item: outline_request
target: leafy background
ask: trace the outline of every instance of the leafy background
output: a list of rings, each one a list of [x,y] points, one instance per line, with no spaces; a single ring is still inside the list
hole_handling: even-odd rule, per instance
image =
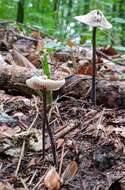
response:
[[[34,27],[49,35],[62,41],[64,41],[69,38],[72,38],[77,41],[82,43],[87,41],[88,45],[91,39],[91,30],[85,25],[83,25],[74,20],[73,17],[77,15],[84,14],[94,9],[98,9],[102,10],[105,15],[107,16],[108,20],[112,23],[113,27],[112,29],[108,31],[98,30],[98,45],[104,45],[111,44],[117,48],[124,51],[125,41],[125,4],[124,0],[87,0],[25,0],[24,10],[25,14],[24,21],[25,24],[29,24]],[[9,19],[16,20],[17,14],[17,9],[19,0],[0,0],[0,19]]]

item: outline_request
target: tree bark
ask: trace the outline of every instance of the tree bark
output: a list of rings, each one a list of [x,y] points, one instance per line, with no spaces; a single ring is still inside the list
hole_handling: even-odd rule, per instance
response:
[[[59,0],[54,0],[53,3],[53,10],[55,13],[58,9],[59,4]]]
[[[124,4],[124,0],[120,0],[119,3],[119,17],[123,19],[125,18],[125,11]],[[124,34],[120,35],[121,37],[120,36],[121,41],[121,45],[124,46],[125,46],[125,40],[123,36],[125,35]],[[122,24],[121,26],[122,28],[123,34],[125,30],[125,24]]]
[[[121,80],[114,81],[103,79],[101,79],[97,78],[96,93],[97,91],[97,105],[102,105],[109,108],[121,107],[125,107],[125,81],[121,81]],[[91,77],[84,76],[82,78],[78,76],[72,75],[66,79],[66,83],[62,90],[62,93],[75,98],[80,99],[87,99],[89,103],[91,92]]]
[[[24,19],[24,0],[19,0],[18,5],[17,18],[17,22],[22,23],[23,23]]]
[[[30,96],[36,92],[29,88],[28,88],[26,84],[26,80],[33,76],[36,72],[42,75],[42,70],[37,70],[31,69],[24,67],[8,65],[3,65],[5,66],[1,66],[0,73],[0,88],[1,90],[5,90],[6,93],[10,94],[19,95],[23,95]]]

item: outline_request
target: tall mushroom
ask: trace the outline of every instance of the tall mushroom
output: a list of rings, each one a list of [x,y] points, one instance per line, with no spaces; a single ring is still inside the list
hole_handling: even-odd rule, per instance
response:
[[[93,54],[92,63],[93,61],[93,68],[92,81],[92,85],[91,100],[93,105],[96,105],[96,86],[95,82],[96,78],[96,31],[97,27],[104,29],[108,29],[112,28],[112,25],[108,22],[103,13],[99,10],[94,10],[85,15],[81,16],[75,16],[74,18],[80,22],[88,25],[93,28],[92,37]]]
[[[61,80],[55,80],[47,79],[46,75],[45,77],[41,76],[35,76],[31,78],[27,80],[26,79],[26,83],[30,88],[34,89],[39,90],[39,89],[43,91],[43,113],[44,111],[43,116],[44,116],[43,119],[43,125],[42,129],[43,137],[43,160],[45,156],[45,127],[46,125],[47,129],[49,135],[52,148],[53,158],[55,166],[57,165],[56,156],[56,150],[53,137],[50,126],[49,125],[47,114],[47,108],[46,110],[47,105],[47,101],[46,97],[47,91],[55,91],[61,88],[65,83],[65,79]]]

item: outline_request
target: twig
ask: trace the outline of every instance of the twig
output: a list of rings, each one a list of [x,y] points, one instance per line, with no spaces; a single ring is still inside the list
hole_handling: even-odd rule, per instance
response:
[[[6,25],[12,23],[16,22],[15,21],[9,20],[0,20],[0,25]]]
[[[64,128],[62,129],[64,130],[59,131],[55,136],[56,138],[60,138],[67,134],[68,132],[78,127],[78,123],[79,124],[77,120],[76,122],[72,123],[66,127]]]
[[[81,131],[82,134],[86,134],[89,130],[87,128],[86,132],[85,130],[90,122],[94,121],[94,120],[99,118],[100,114],[101,113],[95,113],[97,114],[88,120],[84,122],[83,127],[81,130]]]
[[[64,87],[66,89],[67,89],[71,86],[74,86],[80,82],[80,81],[85,80],[91,80],[92,77],[88,76],[84,76],[86,77],[82,77],[75,80],[71,83]]]
[[[39,185],[43,180],[46,174],[48,173],[49,169],[48,169],[43,176],[39,179],[38,183],[34,186],[32,190],[36,190]]]
[[[104,113],[105,113],[105,109],[104,107],[103,111],[102,111],[97,124],[97,128],[96,137],[98,135],[99,131],[100,130],[101,130],[100,126],[102,122]]]
[[[15,172],[15,176],[19,175],[18,174],[21,163],[24,153],[25,147],[25,141],[24,139],[23,143],[20,156],[17,167]]]
[[[78,69],[78,65],[76,61],[76,59],[74,55],[73,49],[71,47],[71,58],[73,65],[73,69],[74,73],[77,73]]]
[[[72,188],[77,189],[81,189],[80,186],[77,186],[72,184],[68,182],[67,185],[68,185]]]
[[[28,186],[30,186],[32,182],[38,171],[36,170],[38,169],[36,169],[31,178],[28,184]]]
[[[20,178],[21,182],[25,189],[26,190],[28,190],[28,188],[23,178]]]
[[[38,107],[37,106],[37,102],[35,100],[35,104],[36,112],[37,112],[36,115],[31,124],[27,131],[29,133],[31,129],[34,125],[38,117],[39,113]]]
[[[64,153],[64,145],[66,144],[63,144],[61,156],[60,161],[59,172],[59,176],[61,176],[61,172],[63,163]]]
[[[61,120],[60,113],[57,105],[57,101],[58,99],[55,100],[55,102],[52,105],[48,115],[48,121],[50,121],[53,110],[57,113],[57,117],[59,117]],[[53,121],[50,123],[50,125],[53,123]],[[54,120],[55,121],[55,119]],[[54,109],[55,109],[55,110]]]
[[[101,51],[100,50],[96,50],[96,53],[97,55],[102,57],[110,61],[114,60],[113,59]]]

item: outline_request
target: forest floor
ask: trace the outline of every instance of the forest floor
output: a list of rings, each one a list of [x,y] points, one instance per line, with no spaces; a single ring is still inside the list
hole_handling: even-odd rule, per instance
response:
[[[92,53],[91,49],[84,46],[79,46],[70,40],[66,41],[66,48],[62,50],[54,50],[49,55],[48,61],[52,71],[52,78],[66,78],[66,82],[65,87],[54,93],[54,99],[53,104],[48,106],[48,111],[49,123],[53,132],[55,141],[58,164],[57,172],[61,181],[61,187],[56,189],[82,190],[125,190],[125,184],[125,115],[124,102],[121,102],[122,98],[120,92],[113,87],[111,94],[101,101],[100,93],[97,92],[97,106],[92,106],[90,100],[92,65],[91,63]],[[42,159],[42,137],[43,105],[38,95],[25,92],[23,93],[23,88],[13,91],[6,89],[5,85],[0,83],[0,174],[0,190],[42,190],[46,189],[44,179],[47,173],[53,165],[52,152],[48,136],[46,132],[45,160]],[[18,29],[10,28],[4,26],[0,31],[0,66],[1,64],[0,80],[2,80],[2,69],[8,65],[23,67],[31,70],[32,65],[41,70],[41,61],[44,57],[45,44],[59,44],[54,40],[47,37],[41,37],[39,32],[33,31],[29,37],[21,33]],[[125,62],[124,57],[111,47],[107,47],[98,49],[97,56],[97,77],[101,77],[103,80],[118,81],[124,81],[124,64]],[[85,76],[84,87],[81,82]],[[55,176],[51,176],[53,181]]]

